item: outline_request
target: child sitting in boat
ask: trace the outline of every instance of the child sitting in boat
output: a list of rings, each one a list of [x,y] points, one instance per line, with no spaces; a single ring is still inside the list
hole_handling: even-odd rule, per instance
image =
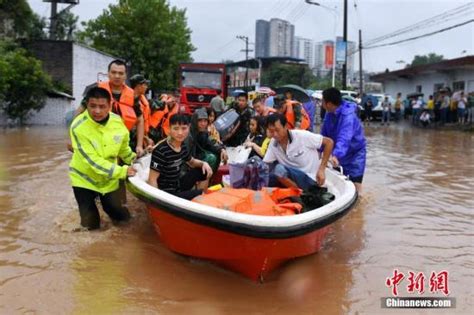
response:
[[[219,144],[222,144],[218,130],[216,128],[214,123],[217,117],[217,113],[212,107],[208,107],[210,108],[207,108],[208,120],[208,131],[210,139],[215,142]]]
[[[190,150],[184,141],[189,136],[189,120],[186,115],[176,114],[170,118],[170,122],[169,134],[167,138],[158,143],[152,153],[148,183],[152,186],[179,197],[190,200],[201,194],[204,189],[207,189],[208,184],[208,180],[213,174],[212,170],[208,163],[192,157]],[[181,170],[185,163],[191,168],[185,174],[181,175]],[[196,184],[196,189],[193,188]]]
[[[250,132],[244,144],[245,148],[251,148],[252,150],[249,156],[249,158],[256,156],[263,158],[264,154],[262,151],[262,145],[265,138],[265,130],[263,125],[265,117],[257,117],[255,116],[250,119],[249,128]]]

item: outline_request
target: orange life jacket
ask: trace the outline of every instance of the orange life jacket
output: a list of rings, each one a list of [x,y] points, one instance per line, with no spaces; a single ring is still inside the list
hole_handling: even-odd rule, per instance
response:
[[[165,136],[168,136],[170,131],[170,119],[173,115],[178,114],[179,109],[179,105],[177,102],[171,110],[170,111],[167,106],[166,108],[168,109],[165,110],[166,112],[163,118],[162,129]]]
[[[201,195],[193,199],[193,201],[199,203],[215,207],[222,209],[236,212],[256,215],[273,216],[280,216],[293,215],[301,212],[302,208],[301,204],[286,201],[289,197],[301,195],[301,190],[292,188],[265,188],[259,191],[244,189],[224,188],[214,192],[208,190],[208,194]]]
[[[158,128],[158,127],[162,121],[164,116],[168,111],[166,107],[165,109],[161,110],[157,110],[152,113],[150,117],[150,127],[153,128]]]
[[[145,96],[141,94],[140,99],[140,104],[143,115],[144,123],[144,127],[145,135],[147,135],[149,131],[150,125],[150,116],[151,112],[149,103]]]
[[[108,90],[111,96],[112,104],[112,111],[120,115],[125,125],[129,131],[136,125],[137,119],[134,108],[134,90],[124,84],[122,88],[121,93],[120,100],[116,101],[113,96],[109,81],[98,82],[98,87]]]
[[[297,105],[301,106],[301,110],[302,118],[299,129],[306,130],[310,127],[310,120],[308,115],[301,104],[293,101],[288,101],[286,102],[287,106],[286,112],[285,114],[289,128],[290,129],[295,129],[295,125],[296,121],[295,122],[294,106],[298,106]]]

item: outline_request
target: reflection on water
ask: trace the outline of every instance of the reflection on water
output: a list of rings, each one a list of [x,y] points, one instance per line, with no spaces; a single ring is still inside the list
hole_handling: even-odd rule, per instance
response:
[[[69,183],[66,170],[70,155],[65,149],[67,134],[65,130],[48,128],[2,131],[0,138],[0,314],[35,312],[53,314],[76,313],[115,314],[119,313],[210,314],[266,313],[277,314],[310,314],[397,313],[380,309],[380,298],[390,294],[384,280],[391,275],[395,267],[403,271],[425,272],[448,270],[451,295],[457,299],[457,308],[440,314],[467,313],[473,308],[473,194],[473,136],[467,133],[415,129],[392,126],[388,128],[373,127],[367,131],[369,150],[363,197],[352,212],[334,225],[321,252],[289,263],[271,275],[264,284],[258,284],[206,262],[177,255],[169,251],[158,242],[142,204],[130,196],[130,206],[133,217],[131,224],[116,228],[104,216],[105,226],[98,232],[72,232],[79,223],[77,208]]]

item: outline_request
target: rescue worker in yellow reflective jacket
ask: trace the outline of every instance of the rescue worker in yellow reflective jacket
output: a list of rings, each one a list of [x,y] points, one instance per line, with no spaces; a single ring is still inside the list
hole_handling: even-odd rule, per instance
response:
[[[129,220],[130,216],[128,209],[123,206],[120,201],[119,184],[119,179],[124,179],[128,176],[134,176],[136,172],[133,168],[126,165],[120,166],[117,161],[118,157],[126,164],[130,165],[136,156],[129,146],[129,133],[120,116],[111,112],[111,96],[107,90],[99,87],[94,87],[89,90],[86,97],[87,103],[86,111],[75,118],[71,125],[70,135],[74,152],[70,163],[69,173],[75,197],[78,203],[82,226],[90,230],[100,228],[100,216],[95,201],[98,195],[104,210],[114,222]]]

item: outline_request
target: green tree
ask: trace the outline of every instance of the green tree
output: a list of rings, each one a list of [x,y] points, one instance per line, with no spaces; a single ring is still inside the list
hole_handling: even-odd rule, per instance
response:
[[[19,39],[17,38],[36,39],[46,38],[44,30],[46,26],[46,20],[32,11],[27,1],[25,0],[0,0],[0,24],[0,33],[1,37],[6,38]]]
[[[30,115],[33,110],[38,111],[44,107],[47,92],[52,88],[51,78],[42,70],[40,61],[28,55],[27,51],[17,47],[13,44],[4,42],[0,44],[0,108],[9,118],[18,119],[20,124],[23,124]]]
[[[408,63],[406,67],[410,67],[415,66],[429,64],[439,62],[443,60],[445,60],[444,59],[443,55],[438,55],[435,53],[430,53],[427,55],[416,55],[410,65]]]
[[[56,25],[56,40],[73,40],[75,35],[75,31],[77,30],[77,23],[80,18],[69,11],[59,13],[57,18]]]
[[[327,73],[328,74],[323,76],[321,75],[316,76],[315,80],[310,84],[309,88],[315,90],[324,90],[328,88],[332,87],[332,70],[331,70]],[[340,76],[338,72],[336,72],[335,81],[335,87],[339,89],[340,91],[342,88],[342,83],[340,79]]]
[[[191,61],[191,53],[194,49],[190,39],[191,30],[187,26],[186,11],[171,7],[167,0],[120,0],[118,4],[109,6],[99,17],[84,24],[86,30],[78,33],[78,38],[95,48],[123,58],[131,62],[133,71],[142,73],[152,80],[152,88],[171,89],[177,86],[177,68],[179,63]]]
[[[262,77],[262,85],[266,85],[276,87],[288,84],[295,84],[305,88],[311,85],[315,78],[308,66],[303,65],[281,64],[277,64],[275,63],[263,72]]]

